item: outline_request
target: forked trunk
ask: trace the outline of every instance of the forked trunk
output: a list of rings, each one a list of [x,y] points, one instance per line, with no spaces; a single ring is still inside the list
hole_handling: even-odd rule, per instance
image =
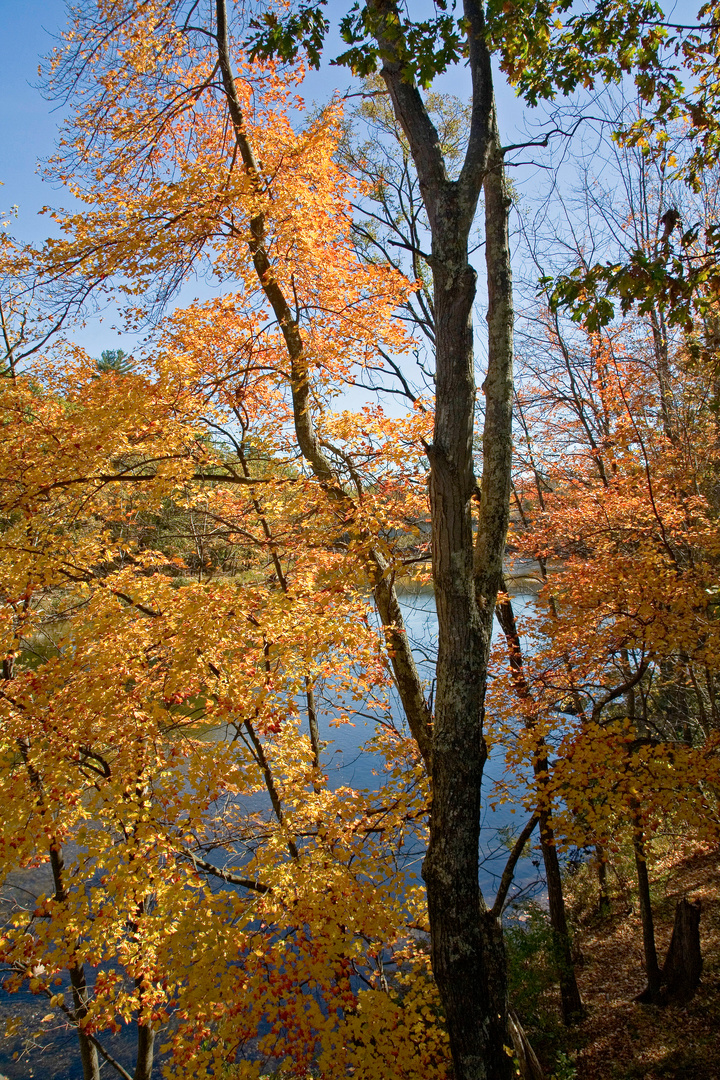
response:
[[[485,910],[478,884],[478,858],[481,784],[487,753],[482,730],[492,620],[501,577],[508,520],[511,458],[513,326],[512,287],[508,238],[509,197],[505,183],[489,71],[487,71],[489,159],[484,180],[488,295],[488,368],[485,384],[485,416],[480,510],[473,565],[471,510],[473,496],[472,441],[474,413],[473,357],[471,315],[475,277],[458,259],[453,276],[438,257],[434,262],[434,298],[437,327],[437,386],[435,436],[431,456],[431,503],[433,523],[433,564],[439,631],[436,706],[433,737],[432,803],[430,843],[424,869],[430,911],[433,969],[445,1010],[456,1080],[504,1080],[513,1076],[507,1009],[506,963],[500,921]],[[449,232],[432,250],[446,252],[451,248]]]
[[[467,149],[458,180],[449,179],[439,138],[418,88],[407,80],[407,59],[398,29],[402,24],[397,0],[368,0],[365,13],[382,55],[382,75],[412,154],[432,236],[433,303],[436,339],[436,406],[433,445],[428,447],[433,544],[433,570],[439,629],[435,717],[432,726],[393,590],[386,590],[380,560],[373,553],[376,573],[370,572],[378,608],[393,654],[393,667],[409,723],[432,779],[430,840],[424,867],[430,917],[433,970],[445,1011],[456,1080],[509,1080],[513,1073],[508,1024],[505,957],[499,918],[487,911],[478,884],[481,782],[487,754],[482,727],[493,611],[500,582],[508,522],[512,450],[513,310],[508,228],[510,206],[496,121],[491,63],[482,2],[463,0],[473,97]],[[310,406],[309,368],[299,327],[272,273],[265,247],[264,220],[260,214],[251,223],[251,248],[256,270],[285,337],[290,357],[294,421],[300,450],[319,479],[333,486],[332,471],[313,428]],[[476,543],[471,513],[477,496],[473,454],[476,395],[472,314],[477,279],[467,253],[481,188],[485,190],[486,259],[488,290],[488,368],[485,389],[482,492]],[[251,183],[260,173],[248,142],[230,65],[224,0],[216,0],[218,58],[238,147]]]

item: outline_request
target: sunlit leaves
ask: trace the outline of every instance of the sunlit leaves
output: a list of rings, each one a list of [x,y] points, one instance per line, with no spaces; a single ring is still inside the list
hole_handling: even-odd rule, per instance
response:
[[[717,714],[713,705],[720,640],[713,601],[719,553],[716,523],[717,424],[710,400],[715,359],[693,363],[681,346],[672,354],[665,369],[650,332],[641,322],[627,323],[602,336],[576,333],[552,319],[547,322],[548,361],[536,381],[528,377],[517,401],[525,435],[516,482],[523,509],[513,539],[527,555],[538,559],[546,579],[534,625],[522,625],[527,695],[520,701],[512,678],[493,687],[495,738],[506,746],[506,759],[516,780],[527,785],[528,764],[537,765],[540,744],[549,767],[524,796],[529,810],[539,803],[551,812],[558,841],[581,846],[598,843],[611,851],[628,823],[647,831],[672,824],[713,839],[720,825],[717,801]],[[497,797],[507,797],[508,787],[501,785]]]
[[[341,116],[336,105],[296,129],[290,119],[294,79],[238,61],[238,92],[263,173],[258,184],[239,167],[201,43],[171,22],[166,5],[103,5],[80,13],[52,67],[60,88],[67,65],[82,57],[87,83],[55,166],[89,210],[59,218],[64,235],[35,256],[38,276],[82,274],[91,286],[129,296],[128,322],[138,326],[187,274],[204,264],[224,286],[222,295],[165,316],[128,370],[99,374],[95,361],[65,341],[2,385],[3,462],[0,549],[1,631],[8,676],[0,687],[3,790],[12,807],[0,831],[0,855],[9,886],[24,881],[41,896],[18,900],[0,942],[12,983],[59,1000],[70,971],[87,970],[92,990],[85,1015],[63,1014],[98,1037],[126,1022],[172,1027],[166,1038],[176,1075],[198,1077],[232,1065],[243,1075],[322,1059],[333,1072],[349,1059],[368,1076],[385,1076],[400,1031],[428,1032],[421,1051],[402,1048],[398,1076],[444,1075],[446,1049],[428,974],[412,986],[406,973],[428,967],[410,928],[426,925],[423,894],[405,888],[411,845],[422,845],[428,791],[416,749],[391,722],[388,646],[371,613],[369,551],[379,551],[391,576],[426,542],[416,526],[426,513],[424,444],[432,418],[425,408],[394,419],[377,407],[331,413],[327,405],[384,349],[395,356],[411,344],[393,313],[412,287],[397,272],[357,262],[350,230],[351,183],[335,163]],[[271,272],[293,302],[305,349],[315,426],[336,471],[336,487],[317,482],[297,454],[287,346],[258,279],[249,242],[254,217],[262,213]],[[341,785],[330,771],[332,747],[313,743],[310,713],[321,713],[325,733],[360,711],[378,720],[389,767],[373,793]],[[356,1033],[362,979],[372,1020],[365,1044]]]

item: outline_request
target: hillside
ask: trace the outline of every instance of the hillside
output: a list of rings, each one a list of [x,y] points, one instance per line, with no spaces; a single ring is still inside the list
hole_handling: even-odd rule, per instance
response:
[[[702,903],[700,931],[704,964],[699,993],[689,1005],[661,1008],[637,1004],[633,1000],[644,988],[642,937],[630,859],[618,858],[609,876],[614,891],[612,915],[601,921],[595,912],[596,890],[589,867],[582,866],[568,881],[568,897],[575,927],[575,945],[579,959],[578,980],[588,1016],[574,1031],[546,1030],[545,1037],[553,1036],[555,1055],[548,1044],[544,1056],[549,1065],[559,1050],[566,1055],[566,1065],[556,1069],[559,1080],[668,1080],[720,1080],[720,851],[700,844],[663,838],[655,842],[658,852],[650,867],[658,954],[664,960],[670,939],[676,902],[684,896]]]

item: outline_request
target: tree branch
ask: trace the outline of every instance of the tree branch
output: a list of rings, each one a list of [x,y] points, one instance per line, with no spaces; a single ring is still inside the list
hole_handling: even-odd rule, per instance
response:
[[[521,856],[525,846],[539,821],[539,815],[535,814],[529,820],[517,838],[511,852],[503,872],[500,884],[491,913],[492,918],[497,918],[501,916],[510,887],[513,879],[516,866]]]
[[[270,892],[271,887],[258,881],[241,877],[232,872],[219,868],[185,848],[181,848],[180,853],[189,859],[195,867],[200,869],[231,884],[237,885],[262,894]]]

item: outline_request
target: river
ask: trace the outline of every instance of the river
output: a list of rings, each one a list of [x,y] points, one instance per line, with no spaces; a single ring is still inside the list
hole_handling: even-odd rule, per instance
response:
[[[20,1031],[0,1042],[0,1079],[17,1080],[82,1080],[75,1033],[65,1028],[57,1015],[51,1019],[47,1001],[26,992],[8,995],[0,991],[0,1029],[4,1029],[7,1021],[20,1020]],[[331,726],[332,714],[325,713],[321,720],[321,737],[327,742],[323,767],[327,772],[330,784],[372,790],[381,784],[384,761],[361,748],[374,734],[372,722],[357,714],[352,725]],[[524,816],[518,808],[506,803],[493,811],[484,798],[482,818],[480,884],[490,904],[508,853],[508,840],[524,825]],[[437,631],[437,618],[432,591],[407,591],[402,592],[400,599],[407,630],[421,673],[430,686],[434,673]],[[543,887],[536,858],[528,857],[518,863],[513,896],[517,897],[537,894]],[[126,1063],[134,1059],[134,1039],[131,1028],[113,1036],[103,1036],[103,1042],[116,1058]],[[485,794],[502,772],[501,754],[491,755],[486,768],[484,788]],[[533,595],[514,595],[513,603],[518,615],[533,604]],[[423,852],[417,850],[407,869],[419,872]],[[392,706],[396,723],[402,727],[402,711],[398,701]],[[118,1075],[106,1064],[102,1069],[103,1077]],[[34,887],[47,889],[49,883],[34,881]],[[43,1032],[37,1040],[32,1035],[36,1032]],[[154,1072],[160,1075],[159,1061]]]
[[[374,756],[362,751],[362,746],[374,735],[372,722],[357,715],[352,726],[330,727],[327,717],[321,727],[322,738],[333,741],[329,764],[330,783],[340,783],[361,789],[373,789],[379,786],[378,774],[384,764]],[[493,810],[485,797],[482,811],[480,884],[487,899],[491,901],[508,854],[508,839],[522,828],[526,819],[520,807],[508,802]],[[431,590],[415,591],[403,590],[399,596],[407,632],[422,676],[430,684],[433,678],[438,626],[434,598]],[[516,869],[515,882],[511,897],[537,893],[542,887],[537,862],[531,857],[520,860]],[[503,771],[502,752],[492,753],[486,766],[483,787],[484,796],[492,788],[494,781],[501,778]],[[512,597],[515,613],[518,618],[531,609],[535,599],[532,594],[516,594]],[[404,723],[401,705],[396,699],[393,709],[394,718],[399,727]],[[493,633],[494,642],[502,634],[496,621]]]

